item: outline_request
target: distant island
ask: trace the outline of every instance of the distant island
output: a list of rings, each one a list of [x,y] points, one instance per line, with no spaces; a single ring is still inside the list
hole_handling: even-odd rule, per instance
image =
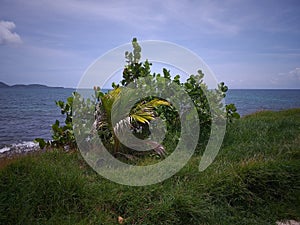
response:
[[[0,88],[64,88],[62,87],[52,87],[44,85],[38,84],[27,84],[29,85],[21,84],[11,85],[11,86],[3,82],[0,82]]]

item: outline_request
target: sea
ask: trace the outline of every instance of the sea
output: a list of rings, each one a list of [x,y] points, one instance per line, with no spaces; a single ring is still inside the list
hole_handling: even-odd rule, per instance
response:
[[[61,88],[31,87],[23,87],[13,88],[0,88],[0,154],[11,151],[17,152],[30,151],[39,147],[32,141],[36,138],[43,138],[46,140],[51,140],[51,126],[57,119],[61,122],[64,122],[64,117],[61,113],[59,108],[56,106],[55,101],[60,100],[64,101],[70,96],[75,89]],[[225,100],[225,104],[234,103],[242,117],[260,110],[269,110],[276,111],[293,108],[300,108],[300,89],[294,90],[276,90],[272,89],[262,90],[231,89],[227,93]]]

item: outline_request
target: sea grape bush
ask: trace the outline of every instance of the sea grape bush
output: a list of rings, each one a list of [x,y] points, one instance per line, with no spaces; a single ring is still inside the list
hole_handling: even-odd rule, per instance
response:
[[[75,96],[77,99],[81,96],[76,92],[72,92],[72,96],[68,97],[66,102],[59,100],[60,101],[55,101],[56,105],[60,108],[61,114],[65,116],[64,124],[61,124],[59,120],[56,120],[52,127],[52,140],[46,141],[41,138],[36,138],[35,141],[39,143],[40,148],[51,147],[58,148],[62,148],[66,150],[71,149],[77,149],[77,144],[75,139],[74,132],[75,127],[73,125],[73,103]],[[95,101],[80,99],[80,103],[83,109],[81,113],[87,113],[89,108],[89,112],[93,111],[94,107]],[[83,127],[76,127],[76,129],[80,129]]]
[[[44,141],[46,140],[40,138],[36,138],[35,141],[39,143],[40,148],[44,148],[45,147],[50,146],[58,148],[74,148],[76,147],[76,143],[73,131],[72,124],[72,106],[74,97],[76,94],[74,91],[73,95],[74,96],[68,97],[66,102],[64,102],[60,100],[55,102],[57,106],[61,109],[61,113],[66,116],[65,117],[65,124],[61,125],[59,121],[60,120],[56,120],[54,124],[52,126],[52,140],[50,141]]]
[[[209,90],[203,79],[204,75],[202,71],[198,70],[196,75],[191,75],[183,84],[180,80],[180,75],[175,75],[173,80],[169,70],[163,68],[162,74],[151,73],[151,68],[152,64],[147,61],[143,62],[140,62],[141,52],[141,48],[135,38],[132,40],[133,52],[126,52],[125,56],[127,64],[124,69],[123,74],[123,80],[121,81],[121,85],[126,86],[137,80],[137,79],[146,77],[152,79],[152,83],[156,83],[155,87],[157,87],[161,90],[167,90],[170,95],[169,85],[173,82],[182,87],[188,94],[191,98],[198,112],[201,130],[200,131],[199,146],[205,146],[209,137],[212,118],[211,108],[217,108],[226,110],[226,115],[228,122],[232,122],[235,119],[240,117],[234,104],[231,104],[223,106],[222,100],[225,98],[228,88],[222,81],[218,86],[218,90]],[[165,142],[173,142],[179,138],[180,132],[180,122],[177,110],[175,108],[162,106],[157,110],[158,114],[161,118],[164,118],[167,123],[168,131]],[[173,98],[180,98],[174,89]],[[154,97],[150,97],[146,100],[150,100]],[[212,104],[218,107],[211,107]],[[223,113],[218,113],[216,114],[220,115]],[[172,139],[168,141],[168,137]],[[149,84],[149,89],[152,89]],[[210,101],[207,100],[209,96]],[[148,124],[144,125],[148,127]]]
[[[199,118],[201,130],[200,129],[199,147],[204,146],[209,137],[212,119],[211,104],[215,104],[218,108],[226,110],[227,121],[230,122],[239,117],[235,104],[223,105],[222,100],[226,95],[228,88],[223,82],[220,83],[217,90],[209,90],[203,79],[204,75],[200,69],[196,75],[191,75],[185,82],[181,82],[180,75],[176,75],[172,78],[170,71],[164,68],[161,74],[152,73],[151,68],[152,64],[147,61],[140,62],[141,54],[141,48],[135,37],[132,41],[133,52],[125,52],[126,64],[123,71],[123,78],[119,84],[112,83],[112,90],[106,93],[101,92],[100,88],[94,87],[95,93],[94,98],[85,100],[82,98],[80,102],[84,108],[88,108],[90,110],[75,113],[89,113],[93,114],[95,119],[94,124],[86,124],[85,127],[93,127],[97,132],[99,136],[104,143],[111,151],[115,155],[119,153],[126,155],[133,154],[133,151],[119,143],[114,133],[119,131],[109,121],[112,104],[118,100],[118,95],[121,88],[132,84],[139,88],[138,78],[146,78],[156,83],[156,87],[163,91],[173,83],[175,83],[185,90],[192,100],[197,110]],[[155,152],[159,154],[165,153],[166,149],[171,151],[168,147],[176,145],[180,134],[180,121],[178,111],[170,104],[167,101],[156,96],[150,96],[136,103],[129,115],[125,115],[120,118],[118,129],[128,125],[134,134],[142,139],[146,139],[150,132],[149,122],[159,117],[167,123],[167,132],[162,145],[154,145],[159,147]],[[73,93],[73,96],[69,97],[65,103],[57,100],[56,105],[61,108],[61,113],[66,115],[65,124],[61,125],[58,120],[52,125],[53,140],[47,142],[39,138],[36,139],[42,149],[48,146],[60,148],[76,148],[76,143],[73,129],[82,129],[78,127],[73,127],[72,118],[72,106],[74,97],[80,97],[78,93]],[[146,86],[145,92],[151,92],[151,85]],[[178,97],[174,91],[173,96],[174,98]],[[85,131],[90,133],[90,128]]]

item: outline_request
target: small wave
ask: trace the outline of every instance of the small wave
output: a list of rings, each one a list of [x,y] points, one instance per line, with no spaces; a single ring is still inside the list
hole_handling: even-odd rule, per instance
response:
[[[0,149],[0,153],[3,153],[10,150],[10,148],[9,147],[5,147]]]
[[[39,149],[38,143],[35,143],[31,141],[23,141],[23,142],[11,144],[12,145],[7,145],[0,149],[0,154],[7,153],[11,154],[20,153],[24,153],[37,150]]]

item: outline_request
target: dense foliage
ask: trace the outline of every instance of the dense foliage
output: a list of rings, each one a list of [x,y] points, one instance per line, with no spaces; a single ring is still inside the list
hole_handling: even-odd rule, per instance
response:
[[[151,82],[156,83],[155,88],[159,88],[163,92],[169,88],[172,84],[176,84],[186,91],[192,100],[197,110],[201,128],[198,151],[204,148],[209,136],[212,119],[211,109],[210,104],[215,104],[222,110],[226,111],[226,117],[229,122],[235,118],[239,118],[236,107],[232,104],[224,106],[221,100],[225,97],[228,87],[222,82],[220,83],[217,90],[209,90],[203,79],[204,75],[200,69],[196,75],[191,75],[185,82],[181,82],[180,75],[176,75],[172,78],[170,71],[164,68],[161,74],[152,73],[151,68],[152,64],[147,61],[140,62],[141,54],[141,48],[135,37],[132,42],[133,52],[125,52],[126,64],[123,71],[123,78],[119,84],[112,83],[113,89],[104,94],[98,87],[94,87],[95,93],[94,99],[86,101],[81,99],[82,104],[91,109],[94,114],[95,121],[92,125],[105,145],[114,154],[123,153],[132,155],[134,151],[119,142],[115,134],[121,129],[130,129],[134,135],[146,141],[150,133],[150,123],[158,117],[167,123],[167,132],[162,145],[149,141],[149,145],[157,146],[152,149],[160,155],[171,152],[176,144],[180,135],[180,120],[178,111],[174,106],[164,99],[157,96],[149,96],[137,102],[128,115],[120,115],[118,123],[114,124],[110,121],[112,110],[112,105],[120,99],[120,94],[122,87],[126,87],[130,85],[136,88],[142,88],[145,93],[151,92],[152,85],[145,85],[138,82],[140,78],[146,78]],[[69,146],[71,148],[76,147],[73,129],[72,125],[72,105],[74,97],[80,97],[78,93],[74,93],[72,97],[68,98],[66,103],[59,101],[55,103],[61,108],[61,113],[66,115],[65,125],[60,125],[58,120],[52,125],[53,135],[53,140],[46,142],[42,139],[36,139],[42,149],[46,146],[63,147]],[[180,98],[174,89],[173,98]],[[208,101],[209,94],[213,101]],[[133,96],[136,93],[130,93],[129,96]],[[183,100],[182,105],[186,104]]]

